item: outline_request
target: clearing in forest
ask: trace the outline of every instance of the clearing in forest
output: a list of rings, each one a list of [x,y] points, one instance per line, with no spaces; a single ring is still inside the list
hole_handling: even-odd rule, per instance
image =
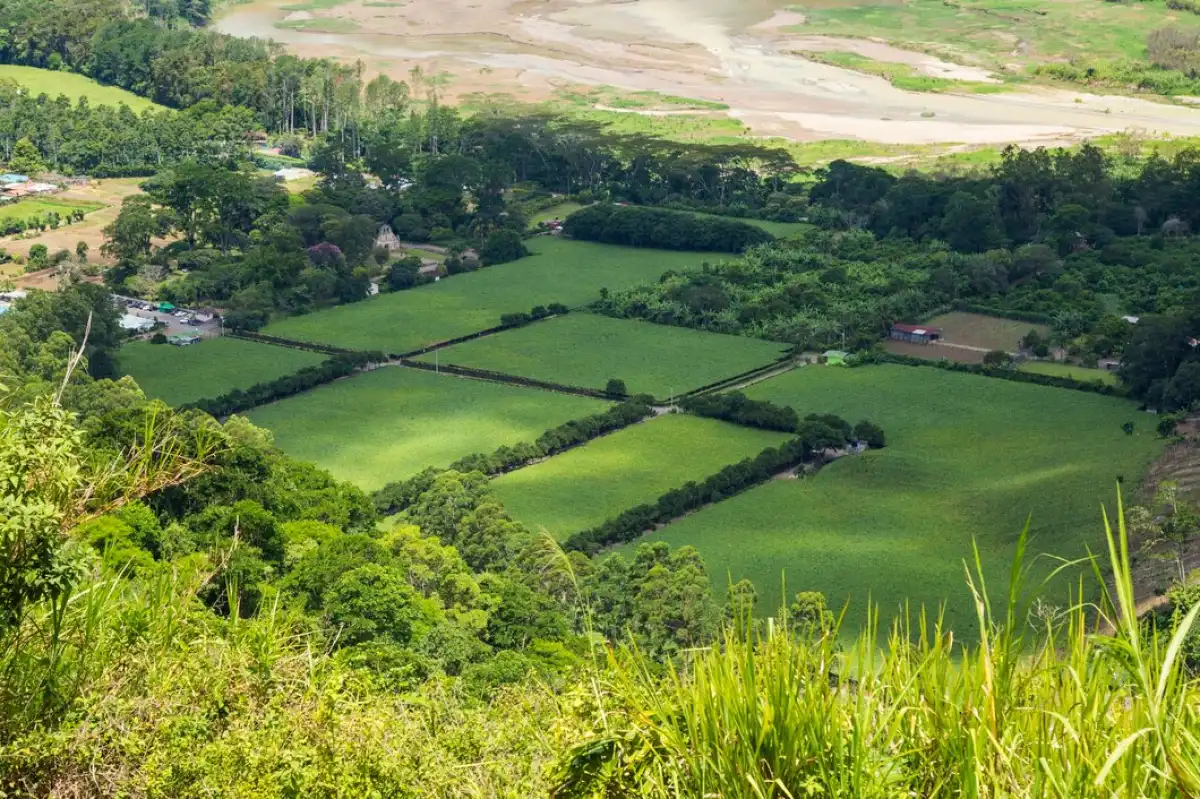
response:
[[[571,314],[466,342],[437,352],[438,362],[494,371],[570,386],[603,389],[609,379],[623,379],[630,394],[648,393],[662,400],[773,362],[788,352],[788,345],[754,339],[582,313]],[[428,354],[420,359],[433,363],[436,355]]]
[[[1085,382],[1092,382],[1099,381],[1107,385],[1120,385],[1116,372],[1105,369],[1091,368],[1070,364],[1048,361],[1030,361],[1021,362],[1018,370],[1057,377],[1064,377]]]
[[[138,341],[125,344],[119,351],[119,364],[123,374],[132,376],[148,397],[161,399],[172,406],[199,400],[215,398],[236,389],[247,389],[254,385],[292,374],[303,368],[319,364],[326,359],[322,354],[228,337],[203,339],[200,343],[182,347]]]
[[[1056,563],[1049,556],[1076,558],[1103,547],[1102,502],[1112,510],[1118,479],[1133,488],[1148,465],[1163,449],[1152,419],[1129,401],[1083,392],[1031,385],[931,368],[883,365],[844,369],[808,367],[759,383],[746,391],[751,396],[793,406],[799,413],[831,412],[853,421],[867,417],[885,427],[888,448],[839,460],[809,479],[775,481],[700,511],[644,539],[695,545],[704,557],[716,589],[723,592],[728,579],[750,578],[761,593],[760,609],[766,613],[778,608],[785,577],[787,591],[823,590],[835,608],[852,601],[847,623],[853,631],[861,627],[867,598],[880,605],[886,619],[908,601],[933,613],[945,601],[947,622],[960,637],[974,631],[974,610],[963,583],[963,563],[972,561],[972,541],[977,542],[996,601],[1005,587],[1015,543],[1029,516],[1034,578],[1045,577]],[[1121,431],[1127,421],[1136,423],[1133,436]],[[1050,600],[1062,605],[1067,599],[1057,592]]]
[[[116,106],[123,104],[138,114],[147,109],[165,109],[152,101],[118,87],[104,85],[90,78],[70,72],[12,65],[0,65],[0,80],[12,80],[24,88],[33,96],[44,94],[53,99],[64,94],[73,101],[86,97],[91,105],[105,105]]]
[[[922,323],[928,326],[943,328],[943,341],[929,344],[916,344],[909,342],[890,340],[885,341],[885,348],[892,353],[933,360],[945,359],[965,363],[981,363],[988,350],[1001,350],[1013,353],[1019,348],[1019,341],[1033,329],[1045,338],[1049,333],[1049,327],[1044,324],[1034,323],[975,313],[955,311],[938,316]]]
[[[690,481],[700,481],[724,467],[789,440],[789,435],[733,425],[721,421],[671,413],[626,428],[536,464],[503,475],[492,481],[494,490],[513,517],[534,530],[544,529],[560,540],[598,524],[636,505],[654,502],[663,494]]]
[[[444,467],[466,454],[491,452],[500,446],[532,441],[549,429],[573,419],[601,412],[607,405],[592,399],[395,367],[385,367],[344,379],[255,410],[248,415],[254,423],[272,430],[276,445],[291,456],[328,470],[337,478],[354,482],[365,490],[374,490],[390,482],[407,478],[429,466]]]
[[[514,262],[445,278],[432,284],[302,316],[288,317],[266,327],[263,333],[304,341],[319,342],[356,350],[379,350],[395,355],[497,326],[503,314],[529,311],[533,306],[560,303],[573,307],[595,300],[603,287],[615,291],[658,279],[662,273],[720,260],[719,255],[646,249],[568,240],[545,235],[526,242],[533,254]]]

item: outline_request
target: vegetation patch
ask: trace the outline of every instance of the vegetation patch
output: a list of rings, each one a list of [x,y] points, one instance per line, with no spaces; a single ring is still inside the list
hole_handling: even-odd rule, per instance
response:
[[[276,27],[283,29],[298,30],[321,33],[349,33],[359,30],[359,24],[353,20],[344,18],[314,18],[310,19],[288,20],[275,23]]]
[[[882,77],[898,88],[907,91],[941,93],[948,92],[997,93],[1009,90],[1006,84],[981,81],[964,81],[931,76],[922,73],[909,64],[879,61],[856,53],[837,51],[799,53],[806,59]]]
[[[1079,365],[1049,361],[1031,360],[1020,364],[1018,368],[1022,371],[1056,377],[1062,377],[1085,382],[1099,381],[1107,385],[1118,386],[1119,382],[1116,372],[1105,369],[1084,367]]]
[[[121,372],[132,377],[149,397],[161,399],[172,406],[218,397],[236,389],[245,390],[255,385],[298,372],[307,367],[319,365],[326,359],[323,354],[221,336],[184,347],[138,341],[125,344],[118,353]]]
[[[82,211],[86,213],[102,209],[106,206],[102,203],[56,199],[30,198],[0,205],[0,223],[18,220],[26,220],[39,217],[44,218],[55,212],[64,220],[74,211]]]
[[[593,414],[605,406],[594,400],[395,367],[386,367],[332,383],[308,393],[255,410],[249,415],[252,421],[274,431],[276,444],[291,456],[311,462],[370,491],[389,482],[411,476],[427,466],[444,466],[463,456],[535,439],[547,429],[572,419]]]
[[[595,299],[603,287],[616,290],[655,280],[667,270],[697,266],[714,256],[695,253],[673,252],[570,241],[548,236],[534,238],[526,244],[533,254],[514,262],[444,279],[437,283],[307,315],[287,318],[265,327],[264,333],[305,341],[322,342],[353,349],[402,353],[500,325],[501,314],[528,311],[532,305],[559,302],[573,307]]]
[[[622,380],[629,394],[646,393],[665,399],[769,363],[787,353],[787,345],[736,336],[723,335],[573,312],[566,316],[462,343],[438,352],[421,356],[420,360],[492,370],[545,381],[603,390],[610,379]]]
[[[105,85],[85,76],[69,72],[14,65],[0,65],[0,81],[13,80],[33,96],[45,94],[53,99],[63,95],[73,100],[85,98],[93,105],[127,106],[136,113],[149,109],[163,109],[163,107],[145,98],[118,87]]]
[[[1151,419],[1139,413],[1132,402],[1085,393],[996,380],[928,368],[885,365],[843,369],[806,367],[755,385],[745,392],[752,398],[791,406],[802,412],[831,412],[848,419],[869,418],[886,429],[888,448],[838,460],[810,479],[775,481],[701,511],[651,535],[650,539],[697,546],[708,565],[716,590],[725,591],[728,579],[750,578],[759,590],[763,610],[780,606],[784,581],[789,595],[798,590],[823,590],[835,607],[851,600],[850,625],[859,626],[868,597],[890,615],[904,607],[934,609],[946,601],[946,622],[959,635],[970,635],[975,626],[973,606],[962,584],[963,566],[976,542],[988,574],[1006,573],[1020,529],[1030,517],[1031,552],[1074,558],[1103,545],[1096,537],[1101,503],[1110,500],[1117,480],[1135,486],[1145,467],[1164,448]],[[1046,576],[1055,564],[1045,555],[1033,561],[1034,577]],[[1126,421],[1135,423],[1132,436],[1121,430]]]
[[[692,416],[671,414],[632,426],[535,465],[509,473],[493,481],[494,490],[512,516],[535,530],[544,528],[559,540],[599,524],[625,509],[656,500],[663,493],[693,480],[701,480],[728,465],[759,454],[764,448],[781,445],[790,438],[786,435]]]

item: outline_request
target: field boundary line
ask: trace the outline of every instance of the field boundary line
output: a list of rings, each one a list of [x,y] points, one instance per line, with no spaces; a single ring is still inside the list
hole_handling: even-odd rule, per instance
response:
[[[788,355],[769,363],[677,395],[677,400],[725,390],[742,388],[797,368],[798,365],[793,355]]]
[[[359,354],[363,351],[349,349],[313,342],[308,342],[247,331],[226,331],[223,335],[230,337],[271,345],[303,350],[331,355]]]
[[[436,373],[445,373],[460,377],[496,383],[543,390],[566,394],[613,401],[618,401],[625,398],[608,395],[603,390],[554,383],[510,374],[448,364],[434,364],[405,357],[391,360],[390,365],[405,368],[413,368]]]

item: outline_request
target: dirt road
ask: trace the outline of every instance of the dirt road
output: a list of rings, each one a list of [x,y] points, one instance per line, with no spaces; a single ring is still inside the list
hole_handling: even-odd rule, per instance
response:
[[[546,99],[556,88],[579,83],[649,91],[725,103],[731,115],[759,133],[799,139],[850,138],[893,143],[982,143],[1059,141],[1136,128],[1150,134],[1200,135],[1200,110],[1139,99],[1042,89],[987,95],[910,93],[895,88],[884,79],[802,59],[793,51],[823,49],[822,37],[802,36],[801,14],[779,11],[783,0],[412,0],[397,4],[355,0],[331,7],[289,12],[281,7],[292,0],[254,0],[231,8],[215,25],[229,34],[275,38],[298,54],[363,60],[369,72],[385,72],[402,79],[415,64],[429,72],[448,71],[452,76],[447,92],[450,97],[485,91],[505,92],[526,100]],[[899,54],[891,48],[894,59],[912,63],[927,73],[982,80],[988,76],[918,54]],[[342,28],[358,26],[353,32],[328,33],[274,27],[286,18],[318,25],[325,19]]]

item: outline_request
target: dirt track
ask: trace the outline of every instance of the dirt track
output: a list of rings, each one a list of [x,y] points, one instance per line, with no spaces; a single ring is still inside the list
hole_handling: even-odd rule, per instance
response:
[[[1200,110],[1137,99],[1052,90],[980,95],[912,93],[898,90],[883,79],[806,60],[791,53],[798,49],[822,49],[820,38],[794,33],[803,16],[792,12],[776,12],[783,0],[412,0],[396,5],[360,0],[309,12],[288,12],[279,8],[290,0],[255,0],[232,8],[215,26],[229,34],[275,38],[299,54],[363,60],[369,72],[386,72],[403,79],[412,65],[453,74],[447,93],[452,97],[477,92],[506,92],[523,99],[544,99],[560,86],[583,84],[643,90],[727,103],[731,114],[759,133],[799,139],[850,138],[893,143],[980,143],[1061,141],[1134,128],[1153,134],[1200,135]],[[359,26],[352,33],[323,33],[275,28],[290,13],[293,19],[331,19]],[[984,78],[924,55],[899,56],[928,74]]]

